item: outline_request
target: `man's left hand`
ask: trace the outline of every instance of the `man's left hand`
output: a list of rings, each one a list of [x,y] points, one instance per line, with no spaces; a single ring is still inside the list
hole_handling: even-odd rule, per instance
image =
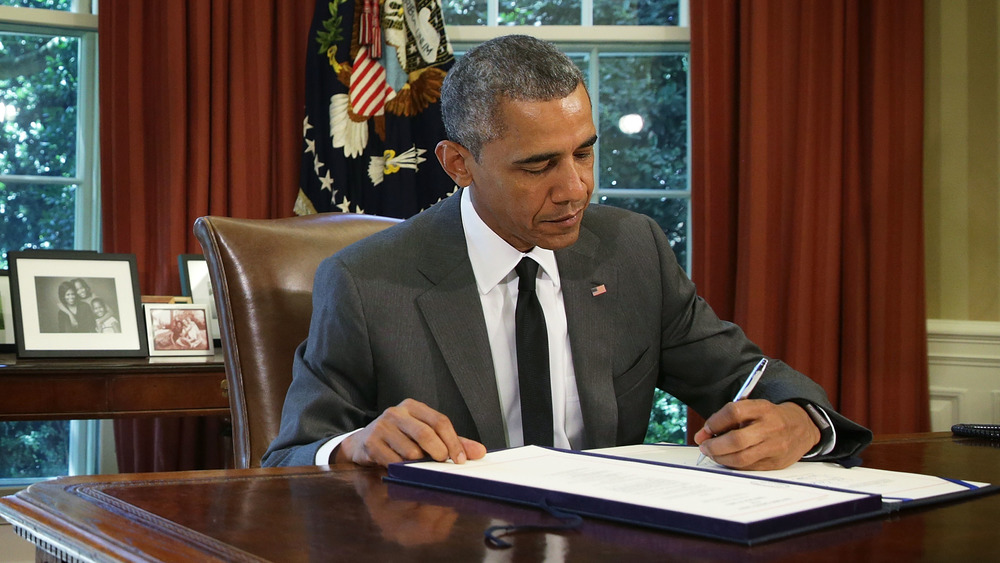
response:
[[[700,451],[720,464],[737,469],[761,470],[782,469],[798,461],[820,441],[820,431],[802,407],[793,402],[775,404],[765,400],[748,399],[729,403],[712,415],[693,438],[700,447]]]

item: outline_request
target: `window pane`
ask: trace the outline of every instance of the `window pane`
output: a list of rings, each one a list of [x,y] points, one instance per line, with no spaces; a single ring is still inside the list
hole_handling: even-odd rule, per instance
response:
[[[77,101],[79,38],[43,35],[0,33],[0,131],[0,174],[74,177],[76,173]]]
[[[446,25],[487,25],[487,0],[443,0],[442,7],[442,13]]]
[[[0,0],[0,6],[6,6],[23,7],[43,9],[50,9],[64,11],[72,11],[73,0]]]
[[[591,57],[589,53],[571,52],[566,53],[570,59],[580,70],[584,78],[585,83],[590,83],[590,63]]]
[[[675,26],[679,24],[679,0],[593,0],[594,14],[593,20],[595,25],[654,25],[659,26],[670,25]]]
[[[600,197],[600,203],[620,207],[644,214],[655,220],[665,233],[678,261],[683,267],[687,264],[688,246],[688,199],[682,198],[648,197],[649,198],[618,197],[608,194]]]
[[[29,422],[0,422],[0,452],[3,452],[3,461],[0,465],[0,479],[9,479],[20,480],[67,475],[69,463],[67,456],[70,432],[70,421],[33,421]]]
[[[499,0],[499,25],[581,25],[581,5],[580,0]]]
[[[593,25],[630,25],[671,26],[679,25],[680,17],[679,0],[593,0]],[[496,0],[498,4],[499,25],[581,25],[581,0]],[[488,25],[488,0],[442,0],[442,11],[447,25]]]
[[[584,83],[589,82],[590,70],[589,62],[591,57],[589,53],[573,51],[564,51],[568,57],[580,70],[584,78]],[[454,55],[457,60],[464,56],[466,51],[471,47],[465,44],[454,44]]]
[[[637,189],[668,189],[687,190],[687,72],[688,58],[686,53],[665,53],[661,54],[600,54],[600,95],[599,108],[600,188]]]
[[[74,249],[75,208],[76,185],[44,185],[6,184],[0,182],[0,269],[8,269],[6,252],[10,250],[35,249]]]

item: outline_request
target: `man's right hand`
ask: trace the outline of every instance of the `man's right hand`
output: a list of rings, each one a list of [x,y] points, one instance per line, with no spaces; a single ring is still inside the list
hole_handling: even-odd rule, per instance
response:
[[[351,462],[362,465],[379,465],[383,467],[395,462],[420,459],[428,456],[437,461],[451,460],[460,464],[469,459],[479,459],[485,455],[486,449],[483,444],[457,435],[450,421],[446,416],[423,403],[412,399],[406,399],[396,406],[386,409],[382,414],[363,429],[347,437],[336,449],[333,457],[336,463]]]

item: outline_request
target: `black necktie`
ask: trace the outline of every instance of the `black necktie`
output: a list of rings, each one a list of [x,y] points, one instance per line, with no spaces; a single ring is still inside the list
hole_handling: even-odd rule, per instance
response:
[[[549,369],[548,336],[543,312],[535,291],[535,285],[538,263],[525,256],[514,269],[519,278],[518,295],[515,314],[515,336],[524,445],[553,446],[553,426],[551,393]]]

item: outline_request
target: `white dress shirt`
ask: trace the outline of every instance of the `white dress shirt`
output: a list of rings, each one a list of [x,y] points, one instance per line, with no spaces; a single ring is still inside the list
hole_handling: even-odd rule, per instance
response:
[[[505,426],[508,447],[524,445],[522,427],[515,341],[515,313],[518,291],[518,279],[513,270],[523,256],[528,256],[540,264],[539,275],[536,281],[536,293],[544,313],[548,337],[550,377],[553,407],[553,443],[555,447],[580,449],[583,445],[583,420],[577,388],[558,269],[553,251],[536,247],[525,253],[516,250],[489,228],[475,212],[471,199],[471,192],[467,188],[462,195],[462,215],[464,232],[485,318]]]

